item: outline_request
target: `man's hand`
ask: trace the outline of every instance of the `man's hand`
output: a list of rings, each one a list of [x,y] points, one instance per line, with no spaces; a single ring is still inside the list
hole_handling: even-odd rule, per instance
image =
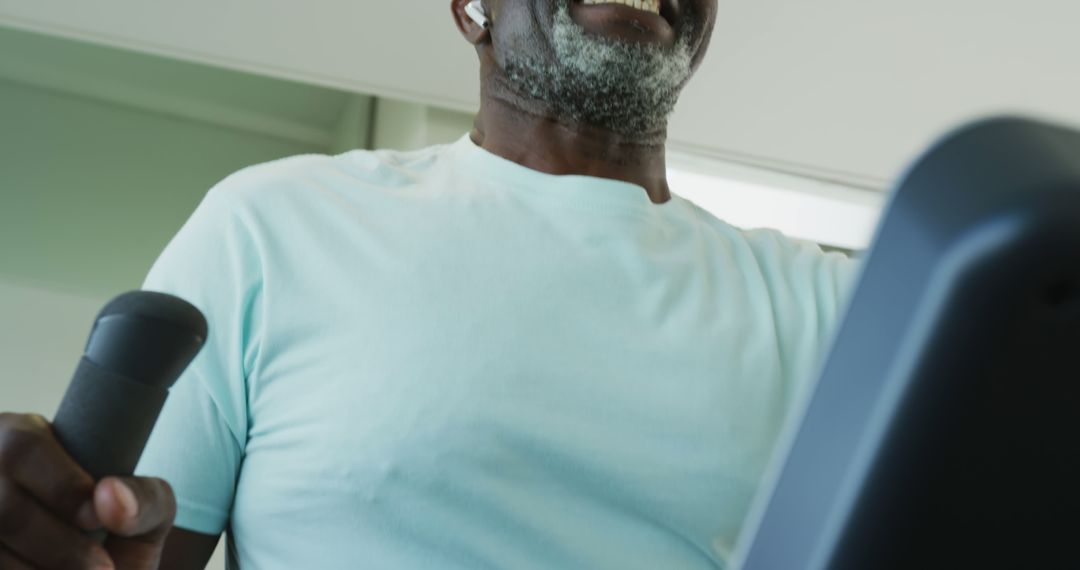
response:
[[[65,452],[53,434],[50,424],[42,416],[0,413],[0,570],[44,569],[88,569],[149,570],[158,568],[162,549],[175,517],[176,505],[172,489],[161,479],[126,477],[108,477],[96,482]],[[105,529],[111,535],[104,546],[94,541],[85,531]]]

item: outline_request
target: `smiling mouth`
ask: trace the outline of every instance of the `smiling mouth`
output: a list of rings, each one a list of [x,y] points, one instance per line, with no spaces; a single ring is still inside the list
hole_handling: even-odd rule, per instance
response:
[[[592,20],[595,24],[605,20],[611,22],[618,20],[629,22],[639,31],[673,40],[675,35],[678,3],[674,0],[570,0],[571,8],[577,8],[578,16]]]
[[[621,5],[648,12],[658,15],[661,13],[661,0],[582,0],[583,5]]]

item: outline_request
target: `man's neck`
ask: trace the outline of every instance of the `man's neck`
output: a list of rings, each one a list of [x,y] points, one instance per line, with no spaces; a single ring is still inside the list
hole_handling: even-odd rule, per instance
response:
[[[666,178],[665,150],[663,143],[642,143],[638,137],[628,137],[586,125],[567,124],[548,117],[523,111],[495,98],[487,98],[484,103],[470,136],[475,144],[496,155],[537,171],[559,175],[576,174],[620,180],[644,187],[652,203],[665,203],[671,198]],[[651,136],[644,139],[663,140],[663,136]]]

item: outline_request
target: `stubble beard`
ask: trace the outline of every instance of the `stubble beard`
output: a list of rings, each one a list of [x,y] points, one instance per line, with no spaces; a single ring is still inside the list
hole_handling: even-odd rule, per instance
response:
[[[570,17],[569,0],[557,0],[552,29],[552,54],[508,53],[502,63],[506,79],[512,89],[539,102],[557,119],[585,124],[629,136],[641,136],[666,132],[667,121],[673,110],[683,87],[691,76],[692,46],[696,29],[692,14],[686,12],[677,27],[679,35],[673,47],[614,40],[588,33]]]

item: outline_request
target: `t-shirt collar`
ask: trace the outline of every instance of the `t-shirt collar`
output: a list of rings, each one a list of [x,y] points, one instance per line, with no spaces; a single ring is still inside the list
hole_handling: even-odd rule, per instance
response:
[[[668,202],[657,204],[652,202],[643,186],[624,181],[585,175],[555,175],[531,169],[499,156],[475,144],[467,133],[449,148],[461,166],[469,171],[470,175],[489,183],[530,192],[545,199],[559,201],[594,210],[618,212],[633,212],[649,216],[667,214],[685,208],[685,200],[673,194]]]

